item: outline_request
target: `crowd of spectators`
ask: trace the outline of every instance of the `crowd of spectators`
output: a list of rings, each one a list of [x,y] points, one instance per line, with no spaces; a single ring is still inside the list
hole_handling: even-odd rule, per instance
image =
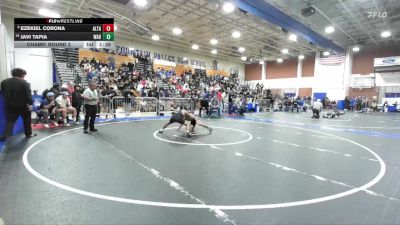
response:
[[[114,57],[110,57],[103,62],[94,58],[90,59],[85,58],[80,62],[80,66],[84,72],[87,80],[97,82],[100,95],[109,98],[122,97],[126,98],[135,97],[176,98],[185,98],[190,99],[195,103],[191,109],[199,108],[199,116],[203,109],[209,117],[213,111],[217,111],[219,116],[221,113],[236,114],[243,114],[248,108],[248,103],[257,104],[263,110],[293,112],[308,111],[316,100],[308,96],[296,96],[273,93],[268,89],[264,88],[263,84],[256,84],[252,89],[249,85],[241,84],[237,74],[226,76],[217,75],[213,76],[207,76],[204,70],[188,70],[179,75],[172,69],[157,68],[155,71],[138,68],[139,61],[150,61],[150,58],[140,58],[132,62],[124,63],[117,68]],[[43,93],[43,100],[37,108],[37,114],[43,118],[44,127],[48,127],[49,119],[53,119],[56,126],[60,120],[68,126],[67,115],[70,114],[75,123],[79,123],[80,113],[83,100],[82,95],[83,88],[78,84],[69,83],[60,85],[55,84]],[[355,98],[346,97],[344,102],[346,110],[354,110],[358,112],[371,111],[379,111],[376,99],[371,100],[367,97],[360,96]],[[324,109],[337,111],[337,102],[326,97],[320,101]],[[384,102],[383,109],[389,106]]]
[[[80,115],[81,107],[83,100],[81,91],[81,87],[79,85],[75,85],[71,82],[61,85],[56,83],[51,87],[45,90],[42,94],[42,99],[35,101],[33,110],[37,115],[37,119],[41,119],[43,123],[44,127],[48,128],[50,120],[52,120],[53,125],[57,127],[60,122],[61,123],[69,127],[71,122],[67,121],[67,116],[71,114],[72,121],[76,124],[80,124]]]

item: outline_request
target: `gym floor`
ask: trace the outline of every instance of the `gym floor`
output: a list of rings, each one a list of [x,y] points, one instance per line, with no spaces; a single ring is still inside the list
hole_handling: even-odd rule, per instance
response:
[[[38,137],[26,140],[20,136],[14,137],[8,142],[0,163],[0,223],[9,224],[400,224],[400,114],[363,114],[349,113],[339,118],[314,120],[309,113],[276,113],[248,114],[242,118],[208,119],[201,120],[215,129],[208,135],[206,128],[198,127],[195,135],[189,138],[185,134],[184,129],[177,131],[175,126],[165,130],[162,135],[157,132],[168,120],[159,118],[113,121],[98,124],[99,132],[84,135],[82,127],[48,129],[38,131]]]

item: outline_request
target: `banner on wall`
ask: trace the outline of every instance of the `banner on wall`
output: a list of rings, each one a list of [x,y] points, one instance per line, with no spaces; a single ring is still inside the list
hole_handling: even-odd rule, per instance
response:
[[[376,58],[374,58],[374,67],[378,67],[395,66],[400,66],[400,56],[391,56],[393,57]]]
[[[157,65],[161,65],[165,66],[176,67],[176,63],[174,62],[168,61],[166,60],[154,59],[154,64]]]
[[[203,61],[196,60],[185,58],[187,57],[178,57],[166,54],[159,53],[155,52],[151,53],[153,52],[137,49],[129,48],[118,46],[116,46],[116,54],[125,56],[142,57],[146,57],[150,58],[154,60],[159,60],[172,62],[178,64],[186,65],[190,65],[194,67],[195,68],[202,69],[206,69],[206,63]]]

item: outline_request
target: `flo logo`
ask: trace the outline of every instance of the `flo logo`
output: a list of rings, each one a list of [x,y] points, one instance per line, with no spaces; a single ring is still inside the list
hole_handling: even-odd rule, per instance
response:
[[[376,12],[367,12],[367,17],[370,18],[385,18],[387,17],[387,13],[386,11],[380,12],[374,11]]]

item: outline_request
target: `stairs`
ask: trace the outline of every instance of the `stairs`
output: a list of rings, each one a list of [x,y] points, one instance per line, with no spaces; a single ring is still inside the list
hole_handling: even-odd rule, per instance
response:
[[[79,56],[78,49],[69,49],[53,48],[52,51],[53,57],[53,61],[55,65],[57,73],[59,79],[59,83],[63,84],[65,83],[72,82],[76,84],[80,84],[84,86],[82,87],[87,87],[87,82],[82,70],[79,66]],[[72,66],[68,67],[68,61]]]
[[[163,79],[157,79],[157,85],[159,88],[159,89],[163,88],[161,89],[168,90],[169,89],[169,85],[166,83],[161,80]]]
[[[143,74],[146,71],[150,71],[151,73],[153,65],[152,62],[149,62],[146,60],[139,59],[137,64],[135,65],[135,69],[136,69],[142,72]]]

